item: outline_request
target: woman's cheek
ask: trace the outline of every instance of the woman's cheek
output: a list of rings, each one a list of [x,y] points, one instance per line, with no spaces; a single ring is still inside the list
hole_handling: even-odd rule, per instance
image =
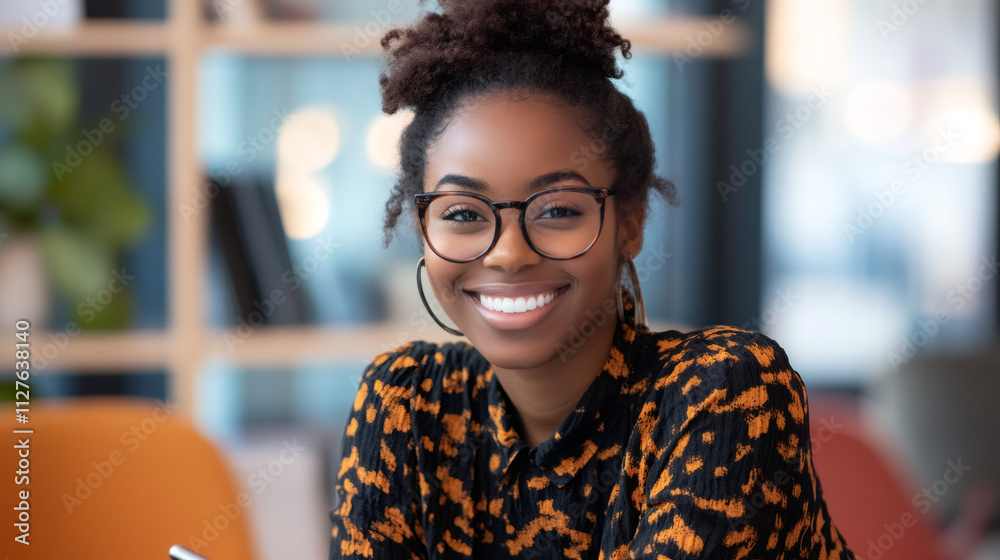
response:
[[[459,318],[461,295],[454,284],[461,273],[461,266],[435,258],[435,262],[431,262],[429,257],[427,269],[434,296],[449,317],[453,319]]]

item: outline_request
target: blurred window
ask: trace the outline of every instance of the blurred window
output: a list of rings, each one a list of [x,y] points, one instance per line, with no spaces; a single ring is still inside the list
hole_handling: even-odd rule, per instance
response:
[[[971,349],[991,341],[996,334],[997,252],[996,159],[1000,138],[996,106],[995,3],[984,0],[962,0],[958,2],[801,2],[778,0],[768,4],[766,74],[769,90],[765,136],[776,139],[771,161],[764,166],[764,212],[765,278],[761,304],[765,330],[783,345],[807,381],[856,383],[886,371],[895,371],[924,348]]]

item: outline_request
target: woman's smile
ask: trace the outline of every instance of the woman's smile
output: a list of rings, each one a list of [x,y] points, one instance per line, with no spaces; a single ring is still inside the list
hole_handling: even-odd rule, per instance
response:
[[[480,315],[491,327],[502,330],[525,329],[537,325],[555,309],[563,301],[560,297],[569,288],[569,284],[557,285],[521,284],[491,284],[464,291]]]

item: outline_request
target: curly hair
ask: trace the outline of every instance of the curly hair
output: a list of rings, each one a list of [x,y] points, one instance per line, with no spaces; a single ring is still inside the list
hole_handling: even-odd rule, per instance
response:
[[[581,125],[593,140],[596,155],[611,163],[616,173],[613,188],[621,208],[646,207],[650,188],[660,193],[670,204],[676,204],[676,189],[671,182],[656,175],[653,143],[645,117],[610,80],[623,77],[614,57],[617,48],[625,59],[631,57],[631,43],[609,26],[608,0],[439,0],[443,13],[430,12],[409,27],[390,29],[380,41],[387,54],[384,71],[379,76],[383,112],[393,114],[402,108],[412,109],[415,115],[400,137],[400,174],[386,204],[384,230],[386,247],[405,207],[412,205],[413,195],[423,191],[427,148],[443,130],[450,116],[463,104],[488,94],[542,93],[564,106],[577,110],[583,117]]]

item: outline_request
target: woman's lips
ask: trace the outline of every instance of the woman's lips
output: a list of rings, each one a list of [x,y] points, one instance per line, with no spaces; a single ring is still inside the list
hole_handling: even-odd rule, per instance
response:
[[[470,291],[466,292],[485,321],[495,328],[505,330],[521,329],[529,327],[541,321],[553,309],[568,286],[564,286],[554,289],[545,289],[534,294],[524,295],[502,295],[498,292],[491,295]]]

